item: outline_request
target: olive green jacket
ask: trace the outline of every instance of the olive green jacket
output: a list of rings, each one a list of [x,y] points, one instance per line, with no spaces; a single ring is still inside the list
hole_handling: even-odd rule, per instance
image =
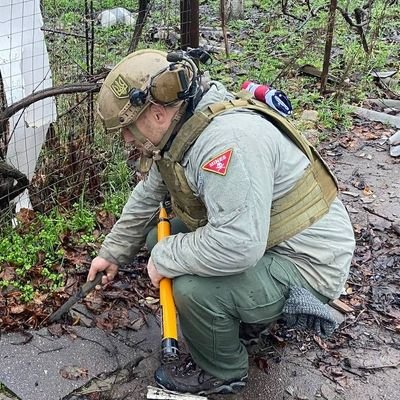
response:
[[[164,276],[172,278],[185,274],[193,274],[203,276],[219,276],[239,273],[255,265],[266,251],[270,218],[269,213],[272,201],[289,191],[302,175],[309,162],[305,155],[295,145],[267,120],[251,112],[235,110],[216,117],[187,152],[182,162],[188,182],[195,194],[199,196],[207,208],[208,223],[193,232],[171,236],[158,243],[152,251],[152,259],[158,271]],[[267,251],[281,254],[296,263],[301,273],[316,290],[332,299],[340,295],[347,277],[355,244],[352,227],[345,208],[337,198],[332,204],[329,212],[310,227],[286,241]],[[157,209],[167,190],[155,166],[153,166],[147,179],[136,186],[129,199],[119,220],[105,240],[99,255],[118,264],[129,263],[144,243],[145,225]],[[225,176],[202,168],[210,159],[230,149],[232,153]],[[227,99],[231,96],[221,84],[215,84],[207,93],[199,104],[198,108]]]

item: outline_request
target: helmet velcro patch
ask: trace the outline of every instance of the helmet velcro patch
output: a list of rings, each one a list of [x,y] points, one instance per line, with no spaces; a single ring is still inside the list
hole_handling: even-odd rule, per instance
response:
[[[118,75],[115,80],[111,83],[110,88],[114,94],[117,98],[127,98],[129,95],[129,86],[128,84],[121,75]]]

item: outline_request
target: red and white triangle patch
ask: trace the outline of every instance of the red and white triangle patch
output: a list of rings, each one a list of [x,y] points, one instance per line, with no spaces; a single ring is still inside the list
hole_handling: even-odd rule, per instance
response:
[[[221,175],[226,175],[231,157],[233,150],[234,149],[228,149],[221,153],[216,156],[209,161],[202,165],[202,169],[206,171],[212,172]]]

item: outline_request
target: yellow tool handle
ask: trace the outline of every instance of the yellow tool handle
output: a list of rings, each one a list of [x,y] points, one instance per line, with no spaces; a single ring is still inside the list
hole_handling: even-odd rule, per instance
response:
[[[171,280],[167,278],[163,278],[160,283],[160,303],[162,307],[163,331],[163,338],[171,338],[177,340],[178,336],[177,331],[177,327],[176,312],[175,305],[173,297],[172,284]]]
[[[160,304],[162,308],[162,358],[164,362],[172,361],[178,357],[178,341],[177,343],[178,335],[177,328],[176,309],[173,296],[172,281],[168,278],[163,278],[160,282]],[[171,228],[167,212],[164,206],[162,204],[160,208],[159,221],[157,227],[157,239],[159,241],[171,234]]]

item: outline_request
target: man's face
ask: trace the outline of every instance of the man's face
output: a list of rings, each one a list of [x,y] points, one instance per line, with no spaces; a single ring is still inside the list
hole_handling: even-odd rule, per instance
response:
[[[134,148],[132,147],[139,149],[141,148],[141,145],[139,141],[135,139],[134,135],[133,135],[127,127],[123,127],[122,129],[121,127],[121,136],[123,140],[128,148]]]
[[[145,149],[145,147],[141,141],[136,137],[128,127],[122,127],[121,130],[121,137],[125,144],[126,149],[132,154],[138,155],[138,153],[144,154],[148,157],[150,155],[149,151]],[[151,132],[151,128],[147,127],[146,125],[142,127],[142,125],[138,126],[138,121],[136,121],[133,129],[139,130],[139,133],[152,143],[152,136],[147,132]]]
[[[178,108],[166,107],[157,104],[153,104],[145,110],[134,123],[134,129],[138,131],[139,134],[148,140],[153,146],[157,146],[161,141],[168,129],[174,116],[178,110]],[[126,127],[121,128],[121,134],[123,139],[128,146],[133,146],[143,152],[144,147],[140,140]]]
[[[149,126],[148,118],[147,114],[150,110],[145,110],[134,123],[134,125],[132,128],[139,131],[139,133],[147,139],[151,139],[151,135],[152,127]],[[121,130],[121,136],[125,143],[127,147],[131,148],[135,148],[140,151],[144,150],[143,149],[143,144],[135,136],[128,127],[122,127]]]

